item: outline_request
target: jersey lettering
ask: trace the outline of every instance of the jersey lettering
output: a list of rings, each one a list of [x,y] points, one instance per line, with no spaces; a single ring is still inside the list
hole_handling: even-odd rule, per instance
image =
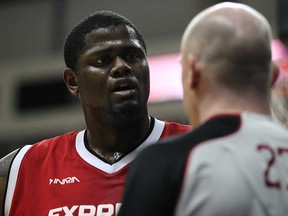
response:
[[[286,153],[287,154],[288,154],[288,148],[279,147],[278,150],[278,154],[281,155]],[[288,189],[288,182],[286,185],[286,189]],[[288,155],[286,155],[286,156],[287,156]]]
[[[63,211],[64,211],[66,216],[73,216],[73,212],[77,209],[77,206],[73,206],[70,210],[69,208],[65,206],[64,208],[63,206]]]
[[[61,207],[53,209],[50,210],[48,216],[59,216],[64,214],[66,216],[112,216],[115,214],[116,216],[121,206],[121,203],[117,203],[115,206],[115,208],[113,204],[101,204],[96,207],[97,206],[91,205],[75,205],[70,208],[66,206]]]
[[[270,155],[270,159],[268,160],[267,165],[264,172],[264,176],[265,182],[267,187],[279,189],[281,188],[281,184],[279,180],[275,180],[273,181],[269,178],[271,171],[271,170],[275,164],[276,160],[276,157],[277,159],[279,155],[283,155],[284,153],[288,154],[288,148],[278,147],[276,150],[274,149],[270,146],[266,144],[261,144],[257,146],[257,150],[260,151],[266,150]],[[288,184],[286,184],[286,188],[288,189]]]
[[[79,206],[79,215],[84,216],[94,216],[96,211],[96,207],[92,205],[83,205]],[[97,214],[98,216],[98,213]]]

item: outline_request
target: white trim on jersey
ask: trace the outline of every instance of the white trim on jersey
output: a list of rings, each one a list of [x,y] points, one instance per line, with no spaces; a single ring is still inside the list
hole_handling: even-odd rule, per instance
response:
[[[99,169],[109,174],[112,174],[118,171],[124,167],[132,161],[133,161],[136,156],[141,150],[149,145],[158,141],[163,131],[165,124],[166,123],[155,118],[155,121],[153,129],[151,133],[146,140],[133,151],[124,157],[119,161],[111,165],[94,156],[93,154],[86,149],[84,142],[84,135],[85,131],[84,130],[78,133],[76,139],[76,149],[81,158],[91,165],[98,169]]]
[[[7,189],[5,201],[5,215],[9,215],[10,213],[10,209],[12,202],[12,200],[16,185],[16,183],[18,176],[19,168],[23,158],[26,153],[30,148],[33,145],[26,145],[18,152],[13,161],[12,165],[10,169],[9,177],[7,183],[9,180],[9,183],[7,187]]]

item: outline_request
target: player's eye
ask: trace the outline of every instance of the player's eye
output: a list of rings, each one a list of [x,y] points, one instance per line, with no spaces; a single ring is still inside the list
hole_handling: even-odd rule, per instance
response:
[[[139,53],[135,52],[130,52],[125,54],[125,59],[130,62],[135,61],[136,61],[141,58],[141,55]]]
[[[132,60],[138,58],[138,54],[136,53],[130,53],[128,54],[127,54],[126,58]]]
[[[94,58],[93,59],[90,63],[92,65],[96,67],[103,67],[108,65],[111,60],[111,58],[110,57],[105,55],[106,56],[102,56]]]

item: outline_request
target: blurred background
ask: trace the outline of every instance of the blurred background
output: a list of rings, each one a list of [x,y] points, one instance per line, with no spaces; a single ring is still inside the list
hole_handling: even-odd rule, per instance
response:
[[[164,120],[188,123],[182,107],[181,71],[178,57],[180,42],[183,31],[193,16],[201,10],[207,7],[223,1],[211,0],[124,0],[120,1],[102,0],[0,0],[0,24],[1,28],[0,39],[0,157],[25,144],[32,144],[40,140],[54,136],[73,130],[80,130],[85,127],[81,108],[78,99],[71,96],[67,90],[62,79],[64,64],[62,54],[64,41],[67,33],[79,20],[91,13],[98,10],[108,9],[119,13],[130,19],[142,32],[147,44],[151,75],[151,95],[149,101],[149,108],[150,114]],[[277,86],[282,87],[275,90],[275,94],[287,96],[285,79],[288,67],[287,59],[288,25],[288,0],[245,0],[233,2],[240,2],[250,5],[262,13],[270,21],[275,37],[272,44],[273,58],[279,65],[281,69],[281,82],[279,81]],[[281,104],[278,99],[274,99],[276,104]]]

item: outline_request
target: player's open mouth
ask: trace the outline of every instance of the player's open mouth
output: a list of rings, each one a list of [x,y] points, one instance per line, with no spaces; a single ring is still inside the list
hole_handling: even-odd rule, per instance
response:
[[[128,95],[127,96],[135,93],[136,91],[136,86],[135,82],[134,82],[130,80],[126,79],[127,80],[121,80],[116,82],[113,87],[112,90],[113,94],[115,94],[124,96]]]

